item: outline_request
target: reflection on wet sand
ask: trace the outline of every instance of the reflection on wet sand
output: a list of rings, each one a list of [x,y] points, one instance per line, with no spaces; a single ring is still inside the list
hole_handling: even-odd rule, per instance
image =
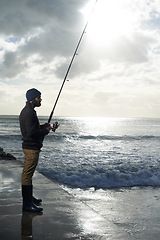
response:
[[[34,239],[32,233],[32,222],[34,217],[43,215],[43,213],[42,212],[38,213],[27,212],[23,212],[22,214],[21,223],[21,240],[28,240],[28,239],[32,240]]]

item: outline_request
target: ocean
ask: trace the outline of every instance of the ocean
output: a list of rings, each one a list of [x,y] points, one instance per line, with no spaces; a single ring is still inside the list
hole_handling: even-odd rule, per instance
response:
[[[45,138],[37,170],[52,180],[57,182],[67,189],[107,189],[128,187],[141,186],[151,186],[155,187],[160,186],[160,119],[134,118],[93,118],[71,117],[54,117],[53,121],[58,121],[60,125],[56,132],[51,132]],[[21,147],[21,135],[19,125],[18,116],[0,116],[0,145],[5,151],[14,155],[18,160],[23,161],[23,155]],[[41,125],[47,121],[48,117],[39,117]]]

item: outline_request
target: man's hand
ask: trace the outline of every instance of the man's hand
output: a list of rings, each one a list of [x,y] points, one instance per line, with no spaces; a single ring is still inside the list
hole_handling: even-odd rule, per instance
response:
[[[49,123],[45,123],[43,126],[44,129],[48,130],[49,133],[52,128],[50,124]]]

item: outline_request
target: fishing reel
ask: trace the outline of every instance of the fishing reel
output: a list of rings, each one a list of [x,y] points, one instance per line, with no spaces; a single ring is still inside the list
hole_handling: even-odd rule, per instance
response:
[[[54,122],[53,125],[53,127],[51,128],[54,133],[55,131],[59,126],[60,124],[58,122]]]

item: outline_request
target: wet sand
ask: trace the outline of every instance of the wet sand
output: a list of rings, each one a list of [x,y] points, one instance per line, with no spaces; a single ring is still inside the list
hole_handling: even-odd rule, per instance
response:
[[[0,160],[0,239],[3,240],[22,240],[32,239],[37,240],[56,240],[71,239],[88,240],[92,239],[99,240],[114,240],[118,239],[127,240],[141,239],[146,240],[158,240],[160,232],[160,188],[139,188],[112,190],[105,191],[105,197],[98,199],[98,191],[93,192],[92,197],[83,196],[79,197],[75,197],[63,189],[57,184],[51,181],[36,171],[33,179],[34,191],[34,195],[43,199],[43,214],[38,214],[22,212],[21,183],[21,179],[22,163],[15,160],[13,161]]]

